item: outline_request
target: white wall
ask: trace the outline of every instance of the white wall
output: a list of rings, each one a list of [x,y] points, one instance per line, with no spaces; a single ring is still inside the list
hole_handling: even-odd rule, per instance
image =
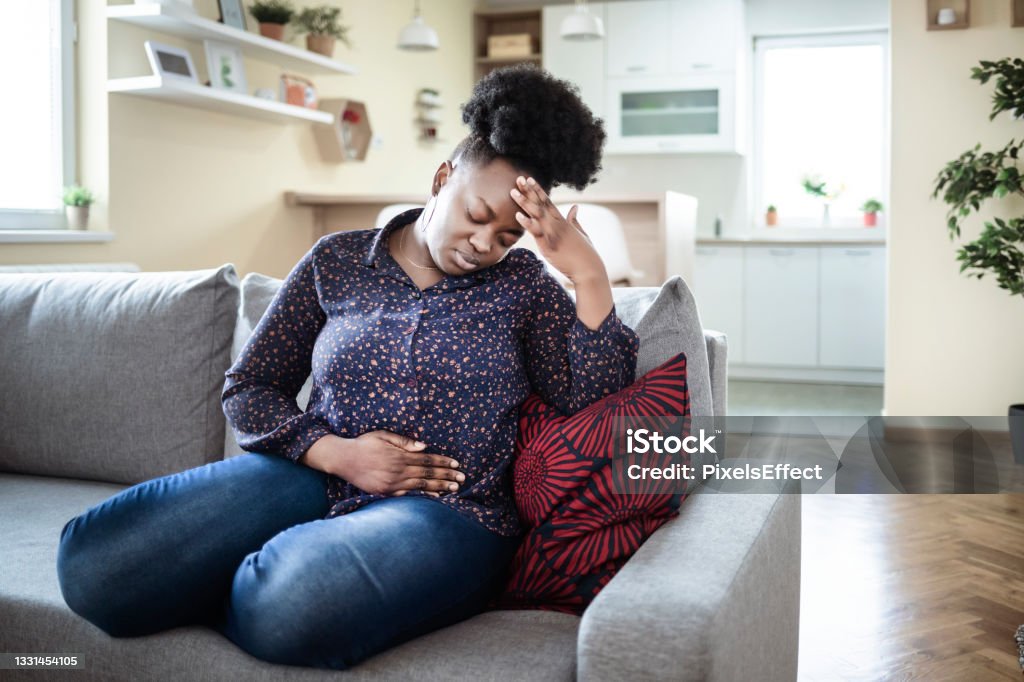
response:
[[[994,150],[1021,136],[1021,124],[1004,113],[989,123],[993,82],[983,86],[970,78],[970,70],[981,59],[993,60],[1019,56],[1024,42],[1024,28],[1010,28],[1010,2],[972,2],[970,29],[926,32],[923,3],[901,2],[892,3],[892,178],[889,241],[889,297],[885,395],[886,415],[1005,415],[1009,403],[1024,402],[1024,301],[999,289],[988,275],[980,281],[957,274],[956,245],[948,240],[945,227],[946,204],[930,198],[935,177],[946,163],[980,142],[984,150]],[[969,218],[964,237],[976,237],[984,220],[996,215],[1008,217],[1024,214],[1024,202],[1018,198]]]

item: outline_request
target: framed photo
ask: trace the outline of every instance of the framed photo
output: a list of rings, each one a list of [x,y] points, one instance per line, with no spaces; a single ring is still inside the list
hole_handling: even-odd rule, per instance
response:
[[[248,94],[241,49],[236,46],[216,41],[204,40],[204,48],[206,57],[208,74],[211,86],[215,88],[243,94]]]
[[[242,0],[218,0],[218,3],[221,16],[220,21],[226,25],[234,27],[244,31],[246,28],[245,11],[242,5]]]
[[[144,44],[154,75],[197,83],[198,81],[195,68],[190,54],[187,49],[164,44],[154,41],[147,40]]]

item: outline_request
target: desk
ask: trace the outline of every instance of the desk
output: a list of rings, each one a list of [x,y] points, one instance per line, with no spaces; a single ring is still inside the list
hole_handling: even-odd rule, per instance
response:
[[[605,206],[614,211],[622,222],[634,265],[646,274],[633,284],[639,286],[659,286],[670,277],[679,275],[690,285],[693,280],[695,256],[697,199],[691,196],[672,191],[644,194],[603,195],[554,191],[551,196],[555,204],[588,202]],[[285,203],[291,207],[313,209],[314,240],[331,232],[373,228],[378,212],[387,205],[398,203],[425,203],[428,196],[415,194],[344,195],[289,191],[285,193]]]

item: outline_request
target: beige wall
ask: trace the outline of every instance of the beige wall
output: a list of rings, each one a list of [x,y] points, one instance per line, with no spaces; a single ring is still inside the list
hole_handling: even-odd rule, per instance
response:
[[[364,100],[380,146],[371,148],[365,163],[332,164],[321,162],[309,124],[281,125],[122,95],[106,95],[105,79],[149,73],[142,42],[147,39],[188,46],[202,78],[206,75],[202,46],[105,20],[102,2],[78,0],[81,31],[79,54],[82,180],[99,191],[95,229],[111,229],[117,236],[107,244],[5,244],[0,251],[0,263],[35,263],[133,261],[146,270],[208,268],[232,261],[242,276],[251,270],[283,277],[313,242],[312,216],[309,209],[286,208],[282,197],[286,190],[338,192],[428,192],[433,171],[463,134],[458,105],[467,98],[472,89],[471,0],[427,0],[421,3],[426,20],[438,31],[442,48],[435,53],[408,53],[395,48],[398,30],[411,19],[413,3],[402,0],[332,0],[343,8],[343,23],[351,25],[352,49],[339,45],[334,57],[358,66],[359,75],[313,77],[322,96]],[[421,86],[440,90],[446,103],[440,133],[446,142],[434,144],[416,142],[414,96]],[[249,89],[277,86],[278,68],[246,59]],[[216,0],[195,0],[203,16],[216,17]]]
[[[1024,333],[1024,301],[999,289],[988,276],[981,280],[959,276],[955,245],[945,236],[945,204],[930,198],[934,178],[945,164],[980,141],[986,150],[999,149],[1012,138],[1021,139],[1021,125],[1004,113],[989,123],[993,82],[983,86],[968,76],[979,59],[995,60],[1019,55],[1024,41],[1024,28],[1010,28],[1010,2],[972,2],[969,30],[925,31],[924,3],[893,0],[891,17],[892,43],[892,180],[885,406],[888,415],[1005,415],[1008,403],[1024,401],[1024,353],[1020,352]],[[1024,202],[1005,202],[995,214],[1010,217],[1021,214]],[[977,235],[984,218],[994,215],[992,209],[970,220],[967,237]]]

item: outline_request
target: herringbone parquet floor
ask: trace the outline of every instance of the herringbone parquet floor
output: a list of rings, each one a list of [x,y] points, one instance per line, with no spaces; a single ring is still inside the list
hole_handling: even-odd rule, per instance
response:
[[[1023,680],[1012,635],[1024,621],[1024,493],[980,495],[806,495],[803,499],[803,537],[799,679],[809,682],[843,680],[954,680],[958,681]]]

